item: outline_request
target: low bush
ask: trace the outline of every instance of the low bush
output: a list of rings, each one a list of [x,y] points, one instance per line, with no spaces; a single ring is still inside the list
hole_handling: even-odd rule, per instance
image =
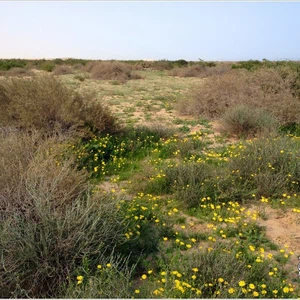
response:
[[[134,266],[129,266],[128,261],[124,258],[117,256],[112,253],[111,257],[108,259],[104,257],[99,258],[98,262],[99,262],[98,266],[94,270],[86,263],[82,268],[77,270],[77,274],[81,274],[75,277],[77,280],[71,280],[67,286],[67,290],[62,293],[59,297],[76,299],[81,298],[88,298],[92,299],[99,298],[129,298],[133,294],[132,283],[134,270]]]
[[[40,69],[44,71],[49,72],[49,73],[53,71],[56,65],[55,64],[55,63],[47,61],[46,61],[40,65]]]
[[[60,135],[45,139],[42,134],[37,131],[26,132],[14,131],[0,134],[0,153],[1,157],[0,162],[0,166],[3,171],[0,176],[0,210],[9,214],[17,211],[30,219],[33,212],[32,207],[35,198],[43,199],[57,209],[64,207],[82,194],[87,188],[86,182],[87,174],[83,171],[79,172],[75,169],[72,159],[61,162],[61,158],[59,154],[65,148],[63,145],[67,137]]]
[[[84,171],[79,172],[73,162],[72,157],[63,159],[60,154],[65,146],[59,141],[62,137],[46,139],[39,133],[12,132],[0,135],[0,148],[1,154],[0,165],[2,169],[0,180],[0,255],[0,298],[13,297],[30,297],[35,298],[48,297],[57,298],[68,278],[77,267],[81,265],[84,258],[88,259],[95,268],[98,262],[98,258],[102,256],[109,257],[113,247],[117,242],[122,244],[124,219],[119,210],[116,209],[117,201],[108,196],[104,197],[97,194],[92,194],[87,182],[87,175]]]
[[[211,186],[213,185],[213,180],[212,182],[213,175],[211,167],[207,164],[203,163],[187,162],[182,164],[170,166],[164,169],[163,174],[151,179],[145,188],[146,192],[151,192],[155,194],[175,194],[175,196],[186,208],[196,207],[199,205],[202,197],[211,196],[212,194]]]
[[[74,79],[78,80],[82,82],[85,81],[85,80],[90,78],[90,76],[86,74],[78,74],[74,76]]]
[[[73,72],[72,67],[71,67],[68,65],[56,65],[53,71],[53,75],[61,75],[72,74]]]
[[[140,78],[142,77],[137,74],[132,72],[133,68],[131,65],[123,63],[117,62],[104,61],[100,62],[97,62],[89,64],[86,66],[86,70],[90,70],[92,79],[109,80],[117,80],[123,83],[127,82],[128,80],[137,79],[142,79]]]
[[[234,180],[233,184],[240,190],[246,191],[250,194],[253,193],[259,196],[269,197],[267,196],[281,197],[283,193],[288,193],[299,192],[300,186],[299,180],[300,176],[299,140],[286,137],[277,137],[279,138],[259,139],[252,141],[246,143],[239,155],[234,155],[229,162],[228,169],[231,176]]]
[[[0,114],[1,118],[0,123],[1,126],[15,126],[19,128],[34,128],[42,130],[47,133],[57,130],[67,131],[73,129],[79,130],[85,127],[98,131],[114,132],[118,127],[116,120],[105,106],[91,94],[85,94],[83,95],[73,91],[58,80],[51,76],[42,76],[29,79],[9,79],[0,81]]]
[[[0,59],[0,70],[7,71],[13,68],[23,68],[25,67],[27,63],[26,60],[20,59]]]
[[[23,68],[12,68],[7,71],[2,71],[0,74],[1,75],[9,77],[19,77],[30,76],[34,76],[35,74],[31,70]]]
[[[245,105],[239,105],[227,109],[221,118],[222,126],[223,126],[222,131],[231,134],[235,134],[240,137],[244,137],[254,136],[260,134],[275,132],[278,128],[278,123],[276,119],[269,113],[262,108],[258,108],[252,107]]]
[[[152,61],[150,65],[150,68],[154,70],[162,71],[166,70],[170,70],[174,67],[172,62],[167,60],[155,60],[157,61]]]
[[[173,76],[184,77],[195,77],[204,78],[215,75],[220,75],[225,73],[229,71],[230,70],[230,66],[226,64],[217,64],[219,65],[209,67],[209,66],[202,64],[195,64],[188,66],[179,68],[175,68],[169,72],[169,75]]]
[[[295,92],[295,83],[298,77],[297,72],[285,67],[277,68],[261,68],[254,72],[250,72],[243,70],[234,70],[221,75],[210,77],[206,80],[198,87],[194,89],[188,99],[182,99],[178,104],[178,108],[181,113],[190,114],[198,116],[201,115],[206,117],[213,118],[221,116],[228,108],[243,104],[264,109],[276,117],[282,125],[292,123],[300,123],[300,103],[299,98]]]

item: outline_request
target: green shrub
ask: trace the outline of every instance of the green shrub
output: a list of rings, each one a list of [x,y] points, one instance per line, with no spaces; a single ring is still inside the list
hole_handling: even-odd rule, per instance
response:
[[[1,221],[0,230],[0,297],[30,297],[34,298],[49,297],[57,297],[67,278],[82,262],[83,258],[87,258],[95,267],[101,254],[108,257],[116,243],[121,243],[124,238],[123,225],[124,218],[116,206],[118,201],[108,196],[104,197],[97,194],[92,194],[87,182],[87,174],[78,171],[71,157],[64,159],[59,155],[64,148],[63,144],[58,143],[60,137],[45,139],[38,133],[11,132],[1,135],[0,144],[1,158],[0,162],[2,170],[0,178],[0,217]]]
[[[0,70],[7,71],[13,68],[24,68],[26,65],[26,61],[21,59],[0,59]]]
[[[78,277],[77,276],[67,285],[67,289],[59,296],[63,298],[71,298],[75,299],[82,298],[92,298],[90,299],[99,298],[129,298],[133,294],[132,285],[135,266],[130,267],[126,258],[116,256],[113,252],[109,259],[103,257],[99,258],[97,268],[93,269],[86,263],[82,268],[77,270],[76,274],[83,277],[82,282],[74,279]]]
[[[247,61],[241,61],[237,63],[232,65],[232,69],[245,69],[249,71],[255,70],[261,67],[262,67],[263,63],[261,61],[257,60],[249,60]]]
[[[29,296],[35,298],[48,297],[57,297],[67,276],[79,266],[85,257],[92,261],[95,268],[99,256],[106,251],[108,256],[115,242],[120,242],[123,237],[122,231],[121,220],[116,209],[116,203],[110,199],[101,199],[96,197],[88,198],[75,200],[64,213],[57,214],[57,210],[50,208],[49,203],[41,198],[35,198],[32,206],[36,219],[29,220],[19,215],[17,211],[13,213],[2,222],[1,229],[1,268],[0,273],[2,287],[5,287],[6,291],[1,288],[2,298],[11,295],[15,297]]]
[[[115,119],[108,110],[101,102],[96,100],[92,94],[87,94],[83,95],[73,91],[58,80],[50,76],[42,76],[29,79],[18,79],[2,80],[0,83],[0,114],[1,118],[0,122],[1,126],[16,126],[19,128],[34,128],[42,130],[45,132],[51,132],[59,128],[64,131],[72,129],[80,130],[86,126],[100,132],[114,132],[118,127]]]
[[[44,63],[40,66],[41,70],[48,72],[52,72],[54,70],[55,66],[55,64],[51,62],[46,62]]]
[[[189,208],[192,207],[197,207],[200,203],[202,197],[212,196],[211,184],[210,183],[213,176],[211,167],[207,164],[203,163],[186,162],[175,166],[166,168],[164,171],[165,175],[164,180],[164,189],[161,193],[175,193],[176,198],[185,206]]]
[[[255,135],[263,133],[275,131],[278,127],[278,123],[276,119],[269,113],[263,109],[251,107],[246,105],[237,105],[226,110],[221,120],[223,126],[223,130],[228,133],[237,135],[240,137],[246,137]]]
[[[234,184],[241,189],[257,195],[266,197],[270,196],[279,197],[284,193],[291,192],[298,192],[300,187],[299,183],[300,173],[299,144],[299,140],[286,137],[276,137],[278,138],[259,139],[246,143],[244,148],[239,155],[234,155],[229,162],[229,171],[234,179]]]
[[[162,136],[166,133],[158,128],[158,129],[146,127],[139,127],[135,128],[130,128],[124,129],[113,135],[108,134],[104,136],[100,136],[84,141],[83,142],[76,151],[76,155],[79,157],[77,162],[80,168],[84,168],[90,172],[92,177],[100,178],[107,174],[111,174],[124,169],[129,166],[132,160],[138,160],[150,154],[153,149],[156,148]]]
[[[90,76],[88,75],[78,74],[74,76],[74,79],[78,80],[82,82],[85,81],[85,80],[90,78]]]
[[[188,62],[186,60],[182,59],[174,61],[174,65],[176,65],[178,67],[184,67],[188,66]]]

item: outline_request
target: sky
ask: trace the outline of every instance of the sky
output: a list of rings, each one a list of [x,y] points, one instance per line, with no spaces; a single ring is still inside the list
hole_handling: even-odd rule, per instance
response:
[[[191,61],[202,59],[206,61],[231,61],[255,59],[283,60],[281,59],[300,60],[300,2],[224,2],[164,1],[130,1],[98,1],[0,1],[0,58],[57,58],[110,59],[128,60],[145,59],[165,59],[172,60],[183,59]]]

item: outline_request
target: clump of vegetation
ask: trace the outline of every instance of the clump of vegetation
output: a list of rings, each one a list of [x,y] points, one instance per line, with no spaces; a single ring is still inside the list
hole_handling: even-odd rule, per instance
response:
[[[247,142],[238,155],[235,155],[230,161],[228,166],[234,180],[234,184],[238,190],[243,191],[248,195],[255,194],[259,197],[261,196],[270,197],[278,197],[287,192],[292,193],[299,192],[300,182],[299,184],[300,172],[299,145],[299,140],[286,137],[280,137],[276,138],[266,138],[258,139],[253,141]]]
[[[137,74],[132,72],[133,68],[128,64],[117,62],[104,61],[100,62],[92,63],[91,64],[87,66],[86,70],[91,72],[91,75],[92,79],[109,80],[117,80],[120,82],[124,83],[128,81],[128,80],[137,79],[142,79],[140,78],[142,77]]]
[[[252,107],[245,105],[237,105],[226,110],[224,114],[221,118],[222,126],[223,126],[222,131],[230,134],[234,134],[240,137],[245,137],[254,136],[260,134],[275,132],[278,128],[278,123],[276,119],[268,112],[261,108]]]
[[[213,117],[223,116],[227,129],[243,137],[255,135],[254,139],[225,144],[225,137],[214,135],[206,119],[176,119],[172,122],[182,126],[175,130],[162,123],[163,118],[157,117],[157,122],[149,126],[131,126],[120,128],[107,109],[92,95],[80,94],[63,84],[62,79],[74,87],[74,76],[61,78],[50,76],[23,79],[5,78],[0,81],[0,236],[0,297],[5,298],[88,298],[292,298],[299,294],[295,272],[286,271],[286,264],[295,253],[284,244],[280,248],[267,238],[266,229],[260,225],[260,218],[269,218],[267,206],[282,207],[291,218],[300,213],[299,204],[300,181],[299,138],[292,136],[299,130],[296,116],[283,114],[294,122],[289,124],[279,113],[279,99],[299,99],[299,81],[296,64],[276,64],[266,61],[255,70],[232,70],[222,75],[215,75],[202,81],[205,100],[214,95],[215,103],[206,106]],[[168,96],[164,94],[162,82],[170,80],[164,71],[156,72],[149,69],[151,85],[140,87],[138,82],[125,88],[137,88],[140,107],[147,98],[145,91],[151,92],[151,99],[164,102],[172,99],[196,80],[173,79],[168,87]],[[56,59],[51,61],[54,65],[91,68],[96,62]],[[182,69],[195,65],[211,69],[219,66],[212,62],[187,62],[180,60],[167,62]],[[131,68],[150,67],[156,62],[122,61]],[[262,134],[277,127],[275,119],[280,121],[282,134]],[[110,92],[118,81],[114,79],[104,85]],[[37,68],[48,60],[26,62]],[[90,80],[80,88],[89,88]],[[211,83],[211,90],[207,89],[206,82]],[[213,91],[213,86],[223,91]],[[121,101],[110,102],[119,105]]]
[[[56,65],[53,71],[53,74],[56,75],[61,75],[72,74],[73,72],[72,67],[68,65]]]
[[[163,59],[165,60],[160,60],[149,62],[151,63],[150,66],[151,69],[156,70],[162,71],[166,70],[170,70],[174,67],[171,61],[167,60]]]
[[[262,62],[258,60],[250,60],[246,61],[241,61],[232,65],[232,69],[245,69],[249,71],[257,70],[259,68],[263,66],[263,62]]]
[[[14,132],[0,135],[1,157],[0,163],[3,170],[0,181],[1,188],[0,197],[1,217],[0,236],[1,252],[0,283],[1,297],[20,297],[24,296],[35,297],[53,297],[59,293],[67,279],[84,258],[92,260],[103,254],[109,257],[111,249],[116,241],[121,242],[122,238],[123,218],[116,208],[116,201],[110,198],[99,195],[92,195],[85,172],[78,172],[72,158],[63,158],[59,155],[63,146],[60,141],[60,137],[45,139],[37,132]]]
[[[74,79],[78,80],[82,82],[85,81],[85,80],[90,78],[90,76],[85,74],[78,74],[74,76]]]
[[[18,59],[0,59],[0,70],[7,71],[13,68],[24,68],[26,65],[26,60]]]
[[[80,94],[72,90],[53,77],[49,76],[41,76],[30,79],[9,79],[0,81],[0,88],[1,126],[15,126],[19,128],[33,128],[42,130],[47,133],[57,130],[67,131],[72,129],[79,130],[87,127],[100,132],[114,132],[118,127],[116,120],[110,112],[99,100],[95,99],[93,94]]]
[[[47,72],[51,73],[55,68],[55,66],[56,66],[54,62],[50,61],[46,61],[40,65],[40,69]]]
[[[15,67],[17,68],[12,68],[7,71],[0,71],[0,75],[6,76],[9,77],[21,77],[28,76],[32,76],[36,75],[30,70],[26,68],[21,68]]]
[[[191,98],[181,100],[178,105],[178,109],[183,113],[195,115],[197,116],[202,115],[211,118],[215,118],[220,116],[229,108],[241,104],[263,108],[279,120],[280,124],[299,123],[300,107],[299,99],[295,92],[295,83],[298,77],[296,72],[285,67],[275,69],[263,68],[251,73],[242,70],[229,72],[222,75],[210,77],[192,92]]]
[[[204,78],[215,75],[220,75],[225,73],[229,71],[231,66],[227,64],[209,65],[202,63],[203,64],[196,63],[198,64],[191,64],[191,65],[179,68],[175,68],[169,72],[169,75],[173,76],[184,77],[195,77]]]

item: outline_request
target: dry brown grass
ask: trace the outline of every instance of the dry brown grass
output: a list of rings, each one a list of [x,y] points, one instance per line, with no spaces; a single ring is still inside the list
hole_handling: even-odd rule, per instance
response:
[[[201,85],[194,89],[188,99],[181,100],[178,104],[178,108],[181,113],[199,116],[200,115],[211,118],[218,117],[224,113],[227,108],[242,104],[248,105],[251,107],[258,107],[263,108],[269,112],[279,120],[281,124],[296,123],[300,123],[300,103],[299,98],[295,95],[294,84],[297,79],[297,73],[285,67],[275,69],[267,68],[262,68],[254,72],[250,72],[245,70],[233,70],[224,74],[210,77],[204,80]]]
[[[9,126],[15,126],[19,128],[33,128],[49,132],[57,130],[67,131],[72,129],[79,130],[86,127],[92,128],[98,131],[103,131],[112,132],[117,130],[118,126],[115,118],[105,106],[91,94],[80,94],[72,90],[68,87],[52,76],[41,76],[30,79],[9,79],[0,81],[0,126],[4,127]]]

